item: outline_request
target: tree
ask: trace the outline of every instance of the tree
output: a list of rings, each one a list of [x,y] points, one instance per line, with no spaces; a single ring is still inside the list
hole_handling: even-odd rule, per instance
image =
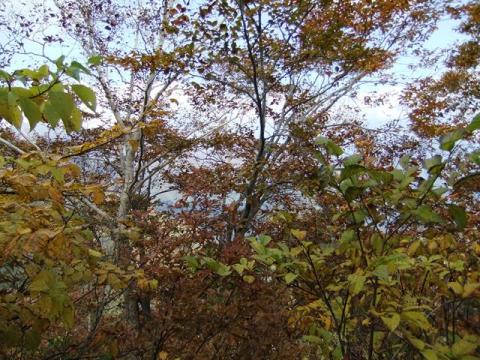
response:
[[[43,342],[75,330],[75,305],[91,297],[92,291],[99,291],[108,285],[116,289],[124,288],[129,280],[142,277],[130,272],[122,271],[112,264],[102,260],[102,254],[96,250],[91,231],[83,220],[69,204],[71,200],[96,202],[103,197],[103,189],[94,184],[84,185],[78,179],[81,173],[80,167],[60,155],[43,150],[33,143],[27,144],[34,149],[23,150],[20,145],[1,137],[1,142],[11,150],[11,154],[1,157],[1,232],[0,241],[2,253],[0,265],[0,311],[1,355],[9,358],[35,357],[44,346]],[[0,116],[17,128],[21,134],[22,119],[27,118],[32,129],[41,121],[55,127],[61,119],[67,131],[80,131],[82,116],[77,102],[81,102],[94,111],[96,99],[92,89],[80,84],[71,84],[64,81],[65,74],[79,81],[79,72],[89,72],[80,63],[65,64],[61,57],[57,62],[57,70],[52,70],[44,65],[37,69],[21,69],[10,74],[4,71],[0,72],[4,85],[0,89]],[[98,316],[91,321],[93,332],[99,321]],[[88,333],[82,346],[88,346],[91,340]],[[102,311],[106,304],[99,304],[97,308]]]
[[[411,108],[410,117],[412,121],[412,129],[421,136],[434,137],[445,133],[456,126],[467,123],[469,118],[478,110],[479,88],[478,70],[480,55],[478,41],[480,36],[479,19],[480,6],[474,2],[466,2],[448,7],[449,14],[459,23],[458,30],[466,39],[458,44],[443,57],[444,62],[443,69],[440,76],[424,78],[413,84],[405,91],[404,102]]]
[[[463,358],[475,357],[478,319],[477,193],[478,151],[472,151],[479,120],[443,131],[439,150],[425,136],[404,132],[395,122],[381,129],[369,129],[343,101],[367,83],[379,84],[391,80],[388,71],[400,55],[418,51],[445,11],[468,15],[465,29],[474,29],[475,5],[450,10],[443,1],[208,1],[184,4],[176,1],[89,1],[81,3],[67,0],[40,7],[7,30],[9,42],[2,60],[15,65],[20,56],[34,56],[28,38],[42,45],[38,58],[49,65],[0,74],[6,86],[0,91],[0,116],[18,127],[22,111],[33,124],[40,121],[45,130],[27,134],[10,127],[1,130],[8,174],[15,179],[36,178],[21,195],[9,194],[4,210],[6,230],[17,227],[11,206],[27,207],[21,222],[59,230],[64,245],[73,237],[84,236],[80,252],[59,251],[57,246],[36,249],[40,256],[54,261],[48,275],[29,278],[19,297],[38,309],[41,303],[30,297],[29,283],[61,284],[53,293],[39,289],[38,298],[65,299],[63,308],[55,305],[46,325],[30,335],[31,323],[20,317],[15,320],[19,330],[8,338],[24,333],[41,343],[31,351],[22,340],[7,345],[10,358],[220,358],[225,359],[280,358]],[[71,55],[86,65],[65,58],[49,59],[47,49],[72,45],[75,41]],[[9,295],[18,290],[16,268],[5,288]],[[44,28],[44,15],[57,25],[54,36]],[[85,277],[78,275],[77,260],[93,275]],[[53,212],[36,219],[37,210],[51,207]],[[426,89],[420,96],[438,99],[438,93]],[[67,330],[61,322],[69,321],[75,304],[74,321]],[[65,169],[65,182],[58,178],[58,169]],[[49,89],[38,98],[31,91]],[[54,126],[62,119],[66,133]],[[9,232],[2,230],[3,239],[12,239]],[[80,130],[80,114],[87,126]]]
[[[480,248],[472,232],[479,214],[477,206],[465,210],[463,198],[458,192],[462,179],[449,186],[447,165],[456,149],[455,144],[460,138],[450,143],[444,139],[441,148],[450,152],[445,158],[440,155],[424,160],[424,174],[406,158],[402,159],[401,167],[389,170],[366,166],[361,155],[356,154],[340,159],[341,149],[330,140],[321,138],[319,142],[323,148],[318,154],[325,164],[326,187],[319,193],[306,193],[325,208],[312,223],[311,214],[280,212],[275,216],[281,229],[274,238],[264,235],[249,239],[254,252],[253,261],[245,258],[230,266],[221,263],[211,264],[210,258],[201,258],[193,267],[207,268],[221,276],[240,275],[247,282],[257,281],[270,282],[274,279],[291,288],[295,303],[289,322],[304,331],[304,340],[316,347],[315,357],[336,359],[415,358],[419,355],[427,359],[476,359],[479,335],[478,330],[479,260]],[[480,128],[480,114],[463,130],[465,136]],[[251,279],[245,275],[246,271],[256,274]],[[464,161],[472,161],[464,156]]]

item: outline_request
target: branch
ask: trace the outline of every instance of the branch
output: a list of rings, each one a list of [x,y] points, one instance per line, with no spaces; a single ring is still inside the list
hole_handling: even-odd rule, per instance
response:
[[[25,151],[19,148],[7,140],[6,140],[1,137],[0,138],[0,143],[4,144],[5,145],[18,153],[23,155],[23,154],[27,153]]]

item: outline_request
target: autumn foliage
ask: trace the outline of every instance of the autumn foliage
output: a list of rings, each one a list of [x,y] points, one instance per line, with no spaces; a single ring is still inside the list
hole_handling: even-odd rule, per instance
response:
[[[5,35],[0,63],[0,358],[11,359],[381,359],[480,360],[480,247],[478,194],[480,190],[478,49],[480,8],[476,2],[422,1],[201,0],[193,3],[169,0],[137,2],[88,0],[81,2],[67,0],[19,9],[0,15],[0,26]],[[394,84],[396,60],[423,53],[422,63],[442,68],[438,74],[409,81],[400,97],[409,119],[374,127],[361,119],[358,108],[347,103],[366,87]],[[424,42],[445,17],[456,22],[461,37],[454,48],[439,53],[425,49]],[[48,52],[72,45],[71,54],[51,59]],[[46,23],[56,24],[54,34],[43,28]],[[26,55],[28,66],[19,65]]]

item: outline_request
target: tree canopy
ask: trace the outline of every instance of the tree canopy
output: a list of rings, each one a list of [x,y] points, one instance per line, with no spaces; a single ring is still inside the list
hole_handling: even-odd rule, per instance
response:
[[[0,357],[7,359],[381,359],[480,360],[480,206],[479,88],[478,83],[480,5],[473,1],[421,0],[398,1],[227,0],[175,1],[62,0],[14,6],[13,1],[0,16],[0,150]],[[396,94],[358,96],[368,88],[375,92],[387,85],[401,86],[400,102],[407,116],[403,119],[386,119],[386,126],[377,126],[361,116],[356,101],[379,104]],[[433,50],[426,45],[431,34],[445,23],[456,24],[455,47]],[[422,57],[405,80],[397,76],[397,62]]]

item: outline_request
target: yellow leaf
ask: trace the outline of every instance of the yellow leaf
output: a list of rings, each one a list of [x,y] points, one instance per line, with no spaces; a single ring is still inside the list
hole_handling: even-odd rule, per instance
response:
[[[17,228],[17,234],[22,235],[30,234],[32,231],[32,229],[28,228],[21,227],[22,228],[18,227],[20,228]]]
[[[473,245],[473,249],[477,256],[480,256],[480,244],[478,243],[474,243]]]
[[[93,249],[88,249],[88,252],[90,256],[98,258],[102,257],[102,253],[100,253],[100,252]]]
[[[408,339],[412,345],[416,348],[420,350],[423,350],[425,346],[425,343],[421,340],[417,338],[411,337],[408,338]]]
[[[62,316],[63,322],[68,329],[69,329],[73,328],[74,324],[74,311],[73,307],[69,306],[66,306],[63,310]]]
[[[330,317],[326,316],[324,316],[323,318],[322,316],[323,323],[326,330],[330,330],[332,326],[332,321]]]
[[[389,330],[392,332],[397,328],[400,322],[400,316],[398,313],[394,313],[391,317],[381,317],[382,320]]]
[[[163,351],[159,353],[158,356],[158,360],[166,360],[168,357],[168,353],[164,351]]]
[[[360,323],[364,326],[369,326],[371,324],[371,320],[368,318],[366,318]]]
[[[448,284],[448,288],[449,288],[457,295],[462,295],[463,291],[463,289],[462,285],[457,282],[449,282]]]
[[[244,281],[250,284],[254,282],[255,280],[255,278],[251,275],[244,275],[243,278]]]
[[[75,165],[77,164],[70,163],[68,166],[70,173],[73,177],[79,177],[81,175],[81,171],[79,167],[79,166]]]
[[[471,342],[464,339],[461,339],[455,343],[452,347],[452,352],[455,357],[459,357],[465,355],[473,354],[479,344]]]
[[[296,229],[291,229],[291,234],[296,238],[301,241],[305,239],[307,232],[305,231],[300,230]]]
[[[49,290],[52,285],[55,281],[55,277],[54,276],[51,272],[47,270],[43,270],[35,277],[30,285],[30,291],[39,292],[45,292]]]
[[[293,273],[289,272],[290,273],[285,274],[284,279],[286,283],[286,284],[290,284],[292,282],[296,279],[298,275],[297,275]]]
[[[53,187],[49,187],[48,189],[48,193],[52,200],[58,203],[62,203],[63,201],[63,197],[60,191]]]
[[[468,283],[464,285],[462,297],[465,298],[470,296],[476,289],[480,288],[480,283]]]
[[[112,287],[112,288],[117,290],[122,288],[123,286],[123,285],[120,279],[114,274],[110,273],[107,277],[108,282]]]
[[[438,360],[438,358],[436,354],[433,350],[429,349],[425,350],[420,353],[424,356],[425,359],[430,360]]]
[[[98,277],[98,283],[100,284],[104,284],[107,278],[107,274],[100,274]]]
[[[414,242],[408,247],[407,253],[409,256],[413,256],[415,254],[421,243],[420,240],[418,240]]]
[[[22,122],[22,118],[21,113],[18,107],[19,106],[9,104],[6,102],[0,101],[0,118],[3,118],[13,125],[18,129],[21,127]]]
[[[358,294],[363,290],[366,279],[366,276],[357,274],[352,274],[348,277],[350,284],[350,291],[352,296],[354,296]]]
[[[98,190],[92,193],[92,199],[94,203],[98,205],[103,203],[105,197],[103,191],[99,190]]]
[[[137,280],[137,285],[140,289],[145,290],[147,290],[149,285],[148,286],[148,281],[145,279],[142,278]]]
[[[424,314],[420,312],[410,311],[405,311],[407,312],[402,312],[401,317],[406,320],[413,325],[417,326],[419,328],[424,330],[428,330],[431,326],[427,318]]]

